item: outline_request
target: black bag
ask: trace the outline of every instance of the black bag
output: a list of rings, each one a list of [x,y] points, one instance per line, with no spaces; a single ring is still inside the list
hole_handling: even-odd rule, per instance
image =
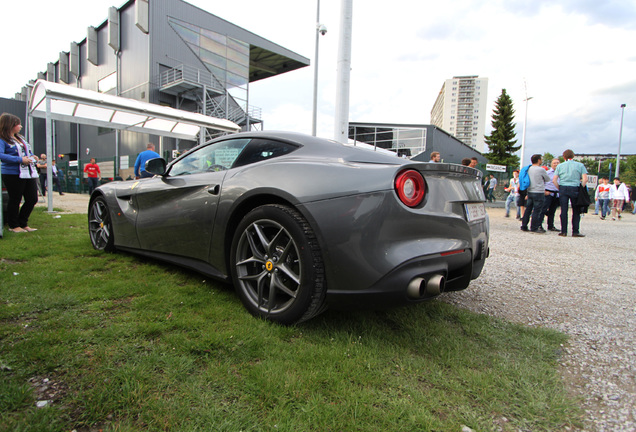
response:
[[[588,192],[587,187],[581,184],[579,186],[578,194],[576,202],[576,209],[580,213],[587,213],[589,207],[591,203],[591,199]]]

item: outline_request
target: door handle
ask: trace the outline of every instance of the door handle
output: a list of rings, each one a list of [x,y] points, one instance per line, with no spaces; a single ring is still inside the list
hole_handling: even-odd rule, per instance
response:
[[[220,187],[219,185],[215,185],[208,188],[208,193],[209,193],[213,195],[218,195],[220,191]]]

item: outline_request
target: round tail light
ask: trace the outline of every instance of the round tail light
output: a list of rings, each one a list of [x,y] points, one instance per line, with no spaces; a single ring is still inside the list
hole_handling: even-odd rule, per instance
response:
[[[406,170],[402,172],[396,177],[395,184],[395,189],[400,200],[408,207],[415,207],[421,204],[426,194],[426,186],[422,176],[418,171],[410,169],[412,170]]]

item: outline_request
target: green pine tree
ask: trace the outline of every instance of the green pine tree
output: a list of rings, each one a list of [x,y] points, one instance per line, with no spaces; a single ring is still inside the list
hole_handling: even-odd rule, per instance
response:
[[[519,157],[513,154],[522,147],[517,145],[516,134],[514,130],[516,125],[513,121],[515,112],[512,101],[504,88],[502,92],[497,100],[495,108],[493,112],[491,126],[492,124],[493,130],[490,135],[485,136],[485,141],[488,146],[490,151],[484,154],[490,164],[505,165],[509,167],[519,167]]]

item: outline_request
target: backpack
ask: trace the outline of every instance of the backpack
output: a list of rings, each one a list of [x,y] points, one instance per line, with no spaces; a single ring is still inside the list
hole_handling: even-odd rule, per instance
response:
[[[524,191],[528,189],[530,185],[530,180],[529,176],[528,171],[531,165],[529,165],[522,168],[519,174],[519,189],[520,191]]]

